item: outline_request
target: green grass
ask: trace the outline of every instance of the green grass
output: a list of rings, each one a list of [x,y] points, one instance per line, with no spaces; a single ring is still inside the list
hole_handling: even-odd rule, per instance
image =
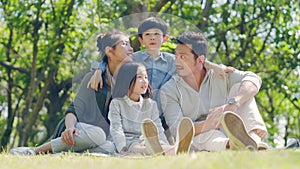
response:
[[[132,169],[136,168],[141,169],[145,168],[146,169],[173,169],[177,168],[188,169],[192,168],[203,169],[214,169],[218,168],[227,169],[254,169],[258,168],[269,169],[287,169],[300,168],[300,149],[296,150],[280,150],[255,152],[245,151],[227,151],[215,153],[201,152],[190,154],[185,154],[174,156],[160,156],[139,158],[127,157],[102,157],[83,155],[69,154],[49,155],[27,156],[15,156],[5,153],[0,154],[0,169],[54,169],[59,168],[70,169],[85,168],[83,169],[95,168],[99,169],[106,168],[112,169],[116,168],[125,169]]]

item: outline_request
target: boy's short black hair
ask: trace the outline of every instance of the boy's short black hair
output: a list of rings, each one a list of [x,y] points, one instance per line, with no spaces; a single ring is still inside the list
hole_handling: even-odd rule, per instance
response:
[[[152,17],[145,19],[138,27],[138,33],[139,37],[143,38],[142,37],[143,32],[147,31],[149,29],[156,28],[160,29],[163,33],[163,35],[166,35],[168,32],[168,27],[165,21],[159,18],[153,17]]]
[[[195,56],[195,60],[199,55],[200,57],[202,55],[206,57],[207,56],[208,48],[208,42],[203,34],[204,33],[198,32],[185,32],[178,36],[177,35],[176,41],[177,39],[178,44],[191,45],[192,45],[192,49],[191,49]]]

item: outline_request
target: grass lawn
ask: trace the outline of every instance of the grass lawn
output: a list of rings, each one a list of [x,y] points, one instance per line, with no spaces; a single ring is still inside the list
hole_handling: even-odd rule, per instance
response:
[[[145,168],[146,169],[173,169],[178,168],[187,169],[191,168],[204,169],[214,169],[218,168],[227,169],[255,169],[259,168],[268,169],[300,169],[300,149],[295,150],[275,150],[255,152],[245,151],[227,151],[215,153],[203,152],[173,156],[160,156],[139,158],[129,157],[104,157],[83,155],[69,154],[48,155],[28,156],[15,156],[5,153],[0,154],[0,169],[55,169],[57,168],[70,169],[85,168],[83,169],[95,168],[99,169],[105,168],[112,169],[116,168],[125,169],[132,169],[136,168],[141,169]]]

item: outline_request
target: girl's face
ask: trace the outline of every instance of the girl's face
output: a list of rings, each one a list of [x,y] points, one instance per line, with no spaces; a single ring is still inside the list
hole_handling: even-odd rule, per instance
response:
[[[141,94],[145,94],[147,92],[149,83],[147,72],[144,66],[139,66],[137,70],[136,79],[131,95],[132,96],[136,96],[134,97],[138,96],[138,98]]]
[[[133,48],[132,48],[130,43],[129,38],[124,36],[125,37],[120,38],[120,40],[116,43],[114,49],[113,47],[112,52],[113,56],[110,58],[115,59],[113,60],[117,62],[132,61]]]

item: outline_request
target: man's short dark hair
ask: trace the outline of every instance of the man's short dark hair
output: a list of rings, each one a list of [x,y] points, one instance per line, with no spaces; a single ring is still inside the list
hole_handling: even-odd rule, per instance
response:
[[[178,44],[192,45],[192,49],[191,49],[195,56],[195,58],[202,55],[206,57],[207,56],[208,48],[208,43],[206,39],[202,33],[200,32],[185,32],[178,36],[177,35],[176,41],[177,39]]]
[[[142,37],[143,32],[144,32],[150,29],[155,28],[160,29],[163,33],[163,35],[166,35],[168,32],[168,27],[166,23],[166,22],[159,18],[153,17],[152,17],[145,19],[138,27],[138,33],[139,37],[143,38]]]

